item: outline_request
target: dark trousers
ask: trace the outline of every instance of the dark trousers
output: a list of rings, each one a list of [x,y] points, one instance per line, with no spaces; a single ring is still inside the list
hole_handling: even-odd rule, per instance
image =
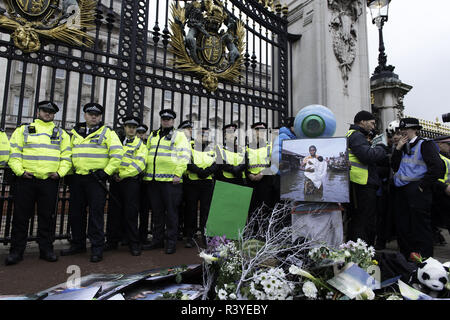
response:
[[[45,180],[18,178],[16,182],[14,196],[14,210],[12,224],[11,243],[10,252],[22,255],[25,249],[27,241],[29,224],[29,220],[35,213],[35,204],[37,204],[38,228],[37,236],[40,250],[45,252],[52,251],[53,247],[55,228],[55,213],[59,181],[50,179]]]
[[[375,241],[376,231],[376,209],[377,197],[376,195],[377,187],[369,185],[361,185],[350,182],[350,195],[349,216],[350,220],[348,226],[347,238],[350,240],[355,241],[359,238],[365,241],[369,245],[373,246]]]
[[[273,203],[274,199],[273,192],[274,194],[273,181],[273,176],[265,175],[261,180],[256,182],[248,180],[248,187],[253,188],[253,191],[249,211],[250,215],[264,203],[266,205],[270,208],[272,208],[274,204]]]
[[[213,181],[209,180],[210,181],[200,181],[186,184],[186,204],[185,227],[185,233],[188,238],[192,238],[195,232],[197,227],[198,215],[198,205],[200,201],[200,229],[203,236],[211,204],[214,186]]]
[[[182,199],[182,184],[174,184],[171,182],[163,182],[153,181],[149,183],[148,194],[151,203],[153,227],[152,234],[153,238],[152,241],[157,242],[164,242],[165,227],[166,227],[167,239],[167,246],[172,247],[176,246],[178,227],[178,211],[181,199]]]
[[[140,182],[139,191],[140,196],[139,205],[139,238],[141,242],[145,242],[147,239],[149,231],[149,222],[150,214],[149,216],[150,206],[150,200],[147,193],[148,191],[148,182]]]
[[[377,196],[377,216],[376,220],[377,228],[376,242],[381,245],[389,241],[393,238],[395,233],[394,225],[394,216],[395,208],[394,210],[395,200],[395,187],[386,184],[382,186],[381,190],[382,194]]]
[[[116,203],[115,200],[110,197],[108,208],[107,227],[106,239],[110,243],[117,244],[124,236],[128,241],[130,247],[137,247],[139,244],[138,219],[139,211],[138,207],[140,198],[140,184],[138,179],[132,178],[127,178],[119,182],[111,181],[110,190],[111,195],[120,203]]]
[[[433,257],[433,235],[431,225],[431,217],[432,195],[431,191],[425,189],[422,193],[418,188],[420,182],[411,182],[405,186],[397,188],[396,193],[396,227],[398,244],[401,252],[404,256],[408,258],[411,252],[418,252],[424,257]]]
[[[78,248],[84,248],[86,245],[86,224],[88,224],[88,237],[91,243],[92,253],[98,254],[103,252],[104,240],[104,211],[107,192],[92,175],[74,175],[71,182],[70,189],[70,200],[69,221],[72,233],[72,245]],[[86,206],[89,206],[89,221],[87,221],[86,212]],[[109,205],[114,205],[112,199]]]

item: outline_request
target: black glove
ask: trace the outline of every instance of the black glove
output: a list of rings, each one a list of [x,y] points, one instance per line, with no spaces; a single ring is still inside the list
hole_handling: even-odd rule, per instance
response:
[[[209,175],[207,170],[202,169],[201,168],[197,174],[200,179],[206,179]]]
[[[228,172],[232,172],[233,168],[233,166],[229,164],[224,164],[222,168],[223,170]]]
[[[241,164],[243,165],[235,166],[233,167],[232,172],[234,176],[239,177],[241,174],[245,169],[245,164]]]
[[[95,175],[99,180],[103,181],[103,182],[107,180],[109,176],[103,169],[99,169],[95,171]]]
[[[187,166],[187,170],[191,171],[190,172],[198,174],[201,169],[196,165],[194,164],[188,164]]]

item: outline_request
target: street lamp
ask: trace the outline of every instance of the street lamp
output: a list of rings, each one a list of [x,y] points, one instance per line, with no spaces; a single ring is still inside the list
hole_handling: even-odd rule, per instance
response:
[[[367,4],[370,10],[372,18],[372,23],[378,27],[379,31],[379,50],[378,65],[374,71],[374,75],[385,73],[392,73],[395,68],[394,66],[390,65],[387,66],[387,57],[385,53],[385,49],[384,45],[382,29],[383,29],[384,23],[388,21],[388,15],[390,0],[367,0]]]

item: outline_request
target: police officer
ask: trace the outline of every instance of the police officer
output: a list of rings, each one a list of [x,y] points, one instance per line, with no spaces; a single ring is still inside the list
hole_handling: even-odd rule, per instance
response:
[[[267,141],[267,124],[264,122],[256,122],[251,126],[253,137],[252,141],[248,145],[246,149],[246,161],[247,165],[245,174],[248,180],[248,186],[253,188],[252,198],[249,211],[250,215],[264,203],[270,208],[274,205],[272,202],[274,189],[273,188],[273,178],[272,173],[269,169],[271,164],[272,146],[271,142]]]
[[[154,223],[151,243],[142,247],[143,250],[161,248],[164,246],[164,228],[166,225],[167,237],[166,254],[172,254],[176,252],[176,245],[178,229],[178,210],[182,196],[182,177],[189,161],[189,143],[185,135],[181,132],[174,130],[174,121],[176,117],[176,113],[172,110],[168,109],[164,109],[159,112],[161,119],[161,127],[149,136],[147,144],[148,151],[147,163],[144,181],[149,181],[149,186],[148,195],[150,199],[152,211],[152,220]]]
[[[137,134],[136,134],[138,138],[140,138],[146,145],[147,141],[146,133],[148,130],[148,126],[144,124],[141,123],[136,129]]]
[[[70,255],[86,252],[86,206],[89,206],[88,236],[91,244],[91,262],[98,262],[103,259],[104,239],[104,209],[106,201],[107,189],[105,184],[107,179],[119,168],[123,155],[122,144],[114,131],[103,124],[102,119],[104,108],[99,103],[89,102],[83,108],[85,122],[76,124],[72,131],[71,141],[73,166],[74,173],[70,187],[70,199],[69,222],[72,233],[72,240],[70,248],[61,251],[61,255]],[[109,205],[115,205],[112,199]]]
[[[236,124],[232,123],[224,126],[223,131],[223,146],[218,145],[216,149],[216,162],[218,166],[216,170],[215,178],[221,181],[241,185],[245,185],[245,174],[244,172],[246,167],[245,160],[245,149],[238,145],[237,140],[237,135],[236,135],[238,127]]]
[[[431,225],[432,186],[436,181],[444,176],[445,169],[444,164],[439,155],[438,149],[433,141],[429,141],[417,136],[418,131],[422,128],[417,118],[403,118],[400,122],[400,128],[402,136],[393,153],[392,158],[392,167],[395,172],[394,179],[395,186],[397,187],[396,196],[396,224],[399,248],[401,253],[408,259],[412,252],[418,253],[424,257],[429,257],[433,256],[433,235]]]
[[[8,161],[9,159],[10,147],[10,143],[8,137],[6,133],[2,128],[0,131],[0,168],[7,168]]]
[[[178,237],[178,240],[182,240],[186,235],[188,231],[186,228],[185,222],[186,222],[185,218],[189,216],[188,211],[187,213],[188,192],[187,188],[191,187],[186,184],[187,172],[186,170],[183,177],[184,180],[182,200],[180,204],[179,211]],[[186,120],[181,122],[178,129],[184,133],[192,149],[194,142],[192,135],[193,124],[190,120]]]
[[[11,136],[11,149],[9,165],[18,178],[16,182],[12,228],[10,253],[5,262],[6,266],[15,264],[22,260],[26,245],[29,219],[34,215],[34,208],[37,203],[38,227],[38,240],[40,252],[40,258],[50,262],[58,261],[53,249],[55,212],[58,195],[59,180],[67,174],[71,167],[71,154],[70,137],[63,129],[56,127],[53,121],[55,114],[59,109],[57,105],[50,101],[43,101],[38,103],[38,118],[30,124],[18,127]]]
[[[149,219],[150,203],[147,194],[148,185],[142,181],[143,172],[140,176],[140,186],[139,217],[139,237],[141,244],[149,244],[148,239]],[[136,136],[142,140],[145,145],[147,144],[147,139],[146,134],[148,130],[148,126],[142,123],[136,128]]]
[[[119,167],[112,177],[110,187],[111,197],[113,200],[108,207],[107,234],[106,235],[107,240],[105,250],[116,250],[121,239],[121,231],[124,230],[124,236],[127,240],[131,254],[135,256],[141,255],[138,227],[138,221],[140,197],[140,179],[139,175],[144,171],[146,162],[147,152],[146,146],[141,139],[136,136],[136,129],[140,122],[139,117],[128,116],[123,119],[125,136],[123,142],[124,155],[121,163]]]
[[[350,170],[350,197],[349,212],[348,239],[356,241],[359,237],[370,245],[374,245],[376,233],[376,194],[377,190],[380,186],[380,181],[375,164],[386,159],[387,155],[385,149],[381,146],[376,146],[372,148],[367,139],[368,135],[375,127],[375,118],[369,111],[359,111],[354,118],[354,124],[350,126],[349,130],[346,135],[348,138],[348,144],[349,160],[351,165]]]
[[[450,166],[450,135],[436,137],[433,141],[437,143],[440,153],[440,157],[444,164],[445,168],[445,172],[444,176],[433,184],[433,194],[432,217],[433,223],[438,226],[440,225],[446,228],[450,231],[450,219],[449,215],[450,209],[450,178],[449,174]]]
[[[194,144],[192,144],[191,155],[191,162],[187,167],[186,179],[184,183],[186,194],[186,209],[185,223],[187,240],[185,246],[187,248],[191,248],[195,245],[193,239],[197,223],[197,216],[198,204],[200,204],[200,230],[202,234],[202,239],[203,245],[206,245],[206,238],[204,232],[212,198],[214,186],[213,179],[213,175],[217,167],[216,162],[215,149],[209,140],[209,128],[203,127],[200,134],[196,135]]]

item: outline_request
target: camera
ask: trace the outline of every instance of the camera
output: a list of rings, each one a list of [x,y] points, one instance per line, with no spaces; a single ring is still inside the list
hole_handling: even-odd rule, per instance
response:
[[[443,122],[450,122],[450,113],[445,113],[447,114],[443,114],[442,117]]]

